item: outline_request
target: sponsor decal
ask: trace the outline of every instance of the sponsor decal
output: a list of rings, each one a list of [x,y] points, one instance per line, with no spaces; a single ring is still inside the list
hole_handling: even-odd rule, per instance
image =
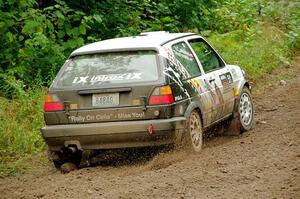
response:
[[[131,113],[124,113],[108,114],[104,114],[88,115],[90,114],[83,116],[69,116],[68,118],[70,122],[78,123],[82,123],[90,121],[99,121],[103,120],[120,119],[141,119],[145,117],[145,113],[143,112],[135,112]]]
[[[86,120],[86,118],[82,116],[70,116],[68,117],[71,122],[82,123],[80,122],[85,122]]]
[[[230,72],[226,72],[228,73],[222,74],[219,76],[222,84],[223,86],[223,91],[226,92],[231,91],[232,89],[233,79]]]
[[[199,79],[195,78],[190,80],[186,81],[189,83],[190,83],[195,90],[199,95],[202,93],[203,93],[203,88],[202,90],[201,81],[200,83]]]
[[[94,84],[101,83],[107,81],[114,81],[133,80],[138,80],[142,79],[141,75],[143,74],[141,73],[126,73],[122,74],[116,74],[102,75],[86,76],[74,77],[72,84],[87,84],[85,83]]]
[[[180,96],[175,96],[175,101],[179,101],[179,100],[183,99],[182,95],[178,95]]]

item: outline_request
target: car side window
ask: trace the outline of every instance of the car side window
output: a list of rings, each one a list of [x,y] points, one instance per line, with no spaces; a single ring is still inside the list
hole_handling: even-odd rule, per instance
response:
[[[197,56],[202,65],[204,72],[207,72],[215,70],[223,67],[224,65],[224,64],[219,57],[215,52],[205,41],[201,40],[190,40],[189,43]]]
[[[179,42],[181,43],[174,44],[172,47],[173,52],[175,57],[183,66],[187,71],[191,77],[201,75],[201,72],[199,67],[194,56],[193,56],[192,52],[188,46],[185,42]]]

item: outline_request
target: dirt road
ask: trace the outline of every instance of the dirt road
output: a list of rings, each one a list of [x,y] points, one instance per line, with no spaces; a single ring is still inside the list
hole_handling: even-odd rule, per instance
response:
[[[0,179],[0,198],[129,198],[296,198],[300,198],[300,58],[294,66],[276,71],[267,78],[262,80],[254,89],[255,110],[256,124],[253,130],[236,137],[224,136],[214,137],[207,141],[201,154],[191,155],[184,152],[173,151],[157,155],[152,159],[143,163],[136,163],[132,165],[112,166],[100,166],[81,169],[67,174],[62,174],[54,169],[50,164],[44,168],[34,169],[30,173],[15,177]],[[287,79],[286,83],[279,80],[283,77]]]

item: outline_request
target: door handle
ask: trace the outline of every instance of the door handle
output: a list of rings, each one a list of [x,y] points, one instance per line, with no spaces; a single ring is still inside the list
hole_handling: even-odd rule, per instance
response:
[[[216,79],[211,79],[210,78],[209,83],[213,83],[215,80]]]

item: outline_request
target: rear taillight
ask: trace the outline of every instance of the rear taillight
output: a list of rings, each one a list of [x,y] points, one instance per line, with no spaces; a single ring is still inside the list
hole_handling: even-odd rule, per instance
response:
[[[62,104],[57,96],[58,95],[52,94],[49,94],[45,95],[44,111],[46,112],[55,111],[59,111],[64,110],[63,104]]]
[[[174,103],[174,100],[171,88],[170,86],[162,86],[164,87],[159,87],[155,88],[151,96],[150,95],[149,104],[152,105],[167,104],[171,104]]]

